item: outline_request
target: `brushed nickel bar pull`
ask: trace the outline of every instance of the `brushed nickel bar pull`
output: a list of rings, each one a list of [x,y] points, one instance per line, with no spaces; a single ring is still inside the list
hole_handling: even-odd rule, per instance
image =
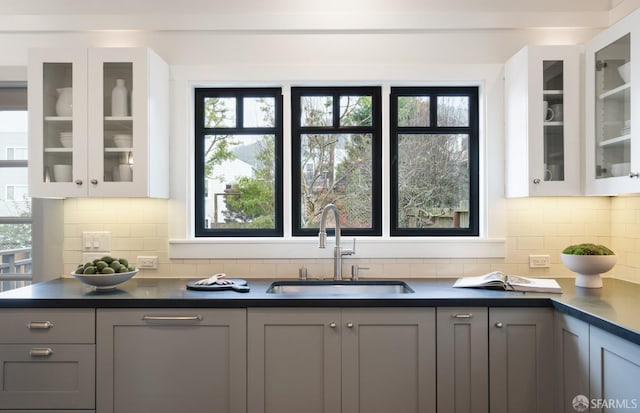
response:
[[[204,318],[200,315],[190,316],[157,316],[143,315],[142,320],[147,321],[200,321]]]
[[[48,348],[33,348],[29,351],[29,355],[32,357],[48,357],[52,355],[53,355],[53,353],[52,349]]]
[[[460,314],[456,314],[452,317],[459,319],[468,319],[473,317],[473,314],[471,313],[464,313]]]
[[[53,328],[53,324],[49,321],[33,321],[27,323],[27,328],[30,329],[36,330],[45,329],[49,329]]]

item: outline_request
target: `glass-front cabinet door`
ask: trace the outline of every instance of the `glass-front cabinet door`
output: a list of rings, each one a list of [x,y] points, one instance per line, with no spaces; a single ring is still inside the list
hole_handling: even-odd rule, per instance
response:
[[[30,51],[28,95],[29,115],[29,170],[31,195],[44,197],[80,196],[85,192],[87,119],[86,70],[86,50],[52,50],[39,49]]]
[[[542,174],[544,181],[564,181],[564,174],[566,153],[565,149],[564,140],[565,130],[564,125],[564,79],[565,73],[563,60],[542,60],[542,66],[543,90],[543,139],[542,143],[543,165],[544,170]]]
[[[638,56],[638,50],[636,28],[639,22],[640,13],[633,13],[592,40],[587,46],[587,74],[586,79],[587,119],[587,133],[586,170],[587,192],[591,194],[610,194],[640,192],[640,182],[637,175],[640,170],[640,158],[638,154],[637,121],[638,117],[633,113],[640,107],[637,102],[638,96],[632,89],[632,79],[637,79],[637,70],[634,66],[634,57]]]
[[[580,174],[581,157],[580,128],[580,48],[576,46],[529,46],[522,49],[505,64],[506,159],[506,197],[578,195],[582,193]]]

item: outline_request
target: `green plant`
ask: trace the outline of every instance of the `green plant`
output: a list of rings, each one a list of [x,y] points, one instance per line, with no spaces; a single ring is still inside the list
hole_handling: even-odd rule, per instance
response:
[[[613,251],[605,246],[596,244],[588,243],[581,243],[583,244],[572,245],[565,248],[562,252],[563,254],[578,255],[616,255]]]

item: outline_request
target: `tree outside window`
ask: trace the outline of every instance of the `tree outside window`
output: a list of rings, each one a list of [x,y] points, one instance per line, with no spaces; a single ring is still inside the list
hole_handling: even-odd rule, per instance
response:
[[[380,88],[292,88],[292,111],[293,231],[293,235],[316,235],[322,210],[328,204],[335,204],[341,213],[343,233],[350,235],[381,235],[380,203],[381,183]]]
[[[196,94],[196,169],[198,178],[196,184],[196,234],[200,236],[282,236],[282,195],[281,180],[282,168],[281,161],[282,141],[281,100],[280,89],[197,89]]]

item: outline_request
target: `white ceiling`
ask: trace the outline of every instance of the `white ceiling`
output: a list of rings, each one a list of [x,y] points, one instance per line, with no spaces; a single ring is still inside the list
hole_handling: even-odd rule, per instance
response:
[[[0,32],[43,32],[125,30],[156,31],[327,31],[399,31],[476,30],[547,28],[573,28],[600,29],[610,25],[640,6],[640,0],[177,0],[0,0]]]
[[[587,12],[608,11],[624,0],[403,0],[323,0],[319,1],[299,0],[182,0],[51,0],[29,0],[25,1],[7,0],[0,0],[0,14],[134,14],[146,15],[151,14],[183,13],[187,14],[210,13],[294,13],[356,11],[381,12],[416,12],[421,13],[451,11],[508,12]]]

